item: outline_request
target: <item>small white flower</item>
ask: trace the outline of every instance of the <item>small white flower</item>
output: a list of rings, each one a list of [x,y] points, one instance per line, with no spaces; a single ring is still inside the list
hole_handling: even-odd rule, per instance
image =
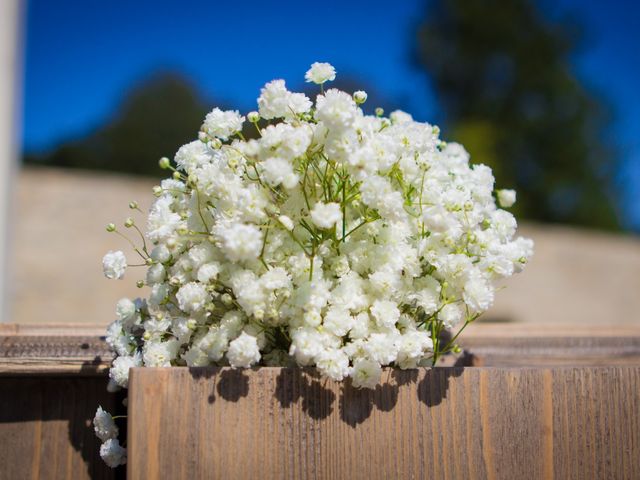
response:
[[[213,262],[211,263],[207,263],[203,265],[198,269],[197,274],[197,280],[204,284],[210,283],[216,279],[220,271],[220,264]]]
[[[481,313],[487,310],[492,305],[494,298],[494,290],[488,285],[486,281],[478,276],[473,276],[470,280],[466,282],[464,289],[463,296],[465,303],[469,306],[471,310],[477,313]]]
[[[130,368],[142,366],[142,357],[137,351],[133,356],[122,355],[115,358],[109,371],[109,376],[111,380],[121,387],[126,388],[128,387],[129,372]]]
[[[260,115],[266,119],[281,118],[279,117],[292,118],[299,114],[309,111],[312,105],[310,101],[304,94],[298,93],[292,93],[287,90],[284,80],[274,80],[266,84],[262,89],[258,102]]]
[[[166,276],[166,272],[165,268],[162,264],[158,263],[149,267],[148,271],[147,269],[146,281],[148,285],[151,285],[165,281]]]
[[[349,375],[350,371],[349,362],[349,358],[342,350],[336,349],[325,349],[320,352],[316,359],[316,366],[322,375],[337,381],[340,381]]]
[[[236,368],[240,367],[247,368],[259,361],[261,357],[258,345],[257,338],[242,331],[241,335],[230,343],[227,353],[227,357],[231,366]]]
[[[127,459],[127,450],[120,446],[119,442],[116,438],[112,438],[105,441],[100,448],[100,455],[103,461],[111,468],[115,468],[126,463]]]
[[[189,282],[181,287],[176,294],[176,297],[178,301],[178,306],[185,312],[190,313],[197,312],[203,309],[206,304],[209,300],[209,295],[204,285],[196,282]]]
[[[215,230],[220,241],[220,247],[230,261],[237,262],[255,259],[259,257],[262,246],[262,233],[259,228],[251,224],[233,223],[229,225],[219,225]]]
[[[514,205],[516,201],[516,194],[515,190],[507,189],[502,189],[497,191],[498,200],[501,207],[508,208]]]
[[[245,118],[240,115],[238,111],[224,111],[218,108],[214,108],[206,117],[202,129],[210,135],[221,139],[226,140],[235,133],[241,130]]]
[[[462,308],[459,304],[451,303],[442,307],[442,308],[438,314],[438,319],[442,320],[445,327],[448,328],[452,328],[459,324],[462,320],[464,313]]]
[[[391,328],[395,326],[400,316],[400,312],[396,303],[386,300],[375,300],[371,308],[371,314],[376,320],[377,324],[381,327]]]
[[[106,278],[113,279],[121,279],[124,275],[127,265],[126,257],[122,251],[109,251],[103,258],[103,271]]]
[[[340,209],[340,205],[336,203],[329,203],[325,204],[321,202],[317,202],[314,206],[310,213],[313,223],[320,228],[327,229],[331,228],[342,220],[342,213]]]
[[[136,314],[136,306],[134,302],[127,298],[123,298],[119,300],[116,306],[116,314],[118,318],[121,322],[125,322],[131,320]]]
[[[396,111],[391,112],[390,117],[392,123],[397,124],[409,123],[413,121],[413,119],[411,115],[407,113],[400,110],[396,110]]]
[[[118,437],[118,428],[115,424],[111,415],[99,406],[94,417],[93,423],[96,436],[103,442],[109,439]]]
[[[315,115],[318,120],[323,122],[329,127],[338,130],[346,128],[356,118],[357,110],[356,104],[352,97],[346,93],[335,89],[330,89],[324,94],[317,97],[316,105],[317,109]]]
[[[382,370],[380,364],[374,361],[366,359],[359,359],[354,364],[351,375],[353,386],[357,388],[365,388],[374,389],[380,381]]]
[[[312,82],[316,84],[322,84],[328,81],[332,81],[336,78],[336,73],[335,69],[331,64],[327,63],[322,63],[316,62],[312,64],[310,69],[306,72],[305,77],[306,82]]]
[[[292,188],[296,186],[298,178],[294,173],[291,163],[285,159],[277,157],[273,157],[264,161],[261,165],[263,178],[269,185],[276,186],[284,184],[285,188]]]
[[[176,164],[181,170],[189,171],[208,163],[213,159],[213,151],[206,145],[202,142],[198,140],[184,145],[178,150],[174,158]]]

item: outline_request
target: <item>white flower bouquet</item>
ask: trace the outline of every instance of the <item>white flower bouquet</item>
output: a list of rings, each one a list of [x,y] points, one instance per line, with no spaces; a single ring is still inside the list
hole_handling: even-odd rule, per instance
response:
[[[322,86],[314,104],[305,94],[288,91],[282,79],[266,83],[258,99],[258,111],[242,116],[236,111],[214,110],[206,116],[197,140],[180,147],[173,162],[164,157],[159,164],[173,174],[153,190],[157,198],[149,213],[145,235],[130,217],[123,225],[140,236],[142,244],[135,248],[148,272],[138,285],[151,287],[148,299],[119,300],[116,311],[118,319],[108,328],[108,341],[117,354],[110,372],[110,387],[127,387],[129,368],[136,366],[314,366],[323,376],[336,380],[349,379],[356,388],[374,388],[385,365],[406,369],[435,364],[443,354],[460,349],[455,342],[462,330],[492,305],[496,281],[521,271],[532,254],[532,240],[514,237],[517,224],[512,214],[495,206],[509,207],[515,202],[515,191],[495,189],[490,167],[469,164],[469,155],[460,144],[442,142],[438,127],[414,121],[409,114],[396,110],[387,119],[379,108],[373,116],[364,114],[360,106],[368,98],[363,90],[350,94],[335,89],[323,90],[322,84],[336,77],[332,65],[315,62],[304,78]],[[116,440],[117,430],[99,409],[95,431],[105,443],[100,453],[112,467],[124,462],[126,453]],[[109,252],[102,260],[106,277],[122,278],[128,263],[122,252]],[[247,121],[257,138],[246,139],[241,130]],[[449,342],[441,341],[444,329],[458,329]],[[111,223],[106,229],[129,238]]]

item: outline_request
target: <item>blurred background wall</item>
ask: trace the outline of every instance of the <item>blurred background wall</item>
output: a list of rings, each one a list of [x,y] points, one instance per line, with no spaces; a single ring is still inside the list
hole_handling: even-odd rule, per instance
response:
[[[475,162],[492,166],[499,187],[518,189],[518,202],[513,212],[522,220],[522,233],[536,240],[536,254],[526,273],[510,279],[486,320],[563,323],[640,322],[640,239],[640,142],[637,134],[640,123],[639,64],[636,51],[639,41],[640,4],[634,1],[609,3],[605,9],[600,2],[571,0],[435,0],[324,2],[240,2],[235,4],[198,1],[111,2],[31,0],[25,3],[24,78],[22,104],[21,170],[15,179],[11,210],[14,220],[7,230],[13,263],[8,290],[14,308],[3,319],[21,322],[110,322],[118,298],[138,295],[136,271],[129,271],[125,280],[111,283],[101,277],[100,259],[107,249],[126,249],[127,245],[104,231],[106,222],[123,222],[132,199],[147,207],[152,199],[150,188],[162,177],[156,161],[194,138],[206,112],[215,106],[240,109],[244,113],[253,108],[261,86],[272,78],[284,78],[291,89],[305,89],[303,74],[312,61],[330,61],[338,70],[337,88],[368,90],[367,108],[404,109],[417,119],[441,125],[444,139],[463,142]]]

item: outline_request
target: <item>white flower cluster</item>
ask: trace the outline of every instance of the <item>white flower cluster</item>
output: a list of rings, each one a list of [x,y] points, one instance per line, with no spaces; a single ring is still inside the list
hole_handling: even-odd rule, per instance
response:
[[[118,430],[111,415],[105,411],[99,406],[93,421],[95,434],[103,443],[100,449],[100,453],[101,457],[109,467],[113,468],[126,463],[126,449],[121,447],[117,438]]]
[[[257,111],[247,114],[246,133],[252,130],[256,138],[247,139],[241,130],[245,119],[237,112],[212,111],[205,119],[198,139],[180,148],[174,158],[173,176],[154,189],[157,198],[147,218],[146,244],[139,251],[148,267],[145,283],[151,290],[147,300],[121,301],[117,309],[118,319],[109,329],[108,340],[118,355],[110,372],[112,386],[127,387],[130,366],[289,365],[314,366],[325,376],[339,381],[348,377],[356,387],[376,387],[383,366],[408,368],[435,363],[439,355],[455,348],[455,342],[441,343],[442,330],[465,326],[492,305],[496,281],[521,271],[532,254],[532,240],[514,237],[517,224],[512,214],[496,207],[496,196],[504,208],[515,202],[515,191],[495,191],[490,167],[469,164],[469,155],[460,144],[442,142],[438,127],[414,121],[406,112],[393,112],[389,117],[365,115],[359,105],[366,101],[366,92],[351,94],[329,88],[312,101],[305,94],[289,92],[283,80],[273,80],[262,88]],[[321,84],[336,77],[332,65],[315,63],[306,74],[307,81]],[[112,253],[103,261],[109,278],[121,278],[127,261]]]

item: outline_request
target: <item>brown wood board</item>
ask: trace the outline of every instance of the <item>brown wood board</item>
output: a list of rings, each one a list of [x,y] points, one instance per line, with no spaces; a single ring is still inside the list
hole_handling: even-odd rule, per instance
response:
[[[134,369],[131,374],[129,396],[128,479],[169,478],[173,479],[212,478],[437,479],[640,478],[640,367],[520,368],[471,368],[423,369],[409,371],[385,370],[382,384],[374,390],[358,390],[346,384],[315,378],[312,370],[269,368],[242,370],[212,368]]]
[[[121,408],[119,395],[109,394],[106,390],[107,379],[103,377],[74,377],[36,376],[16,377],[2,376],[0,380],[0,480],[36,479],[64,479],[73,480],[114,478],[114,472],[103,463],[99,456],[100,441],[95,437],[91,423],[98,405],[113,413]]]

